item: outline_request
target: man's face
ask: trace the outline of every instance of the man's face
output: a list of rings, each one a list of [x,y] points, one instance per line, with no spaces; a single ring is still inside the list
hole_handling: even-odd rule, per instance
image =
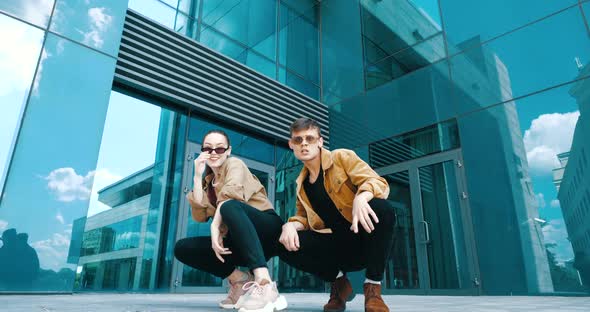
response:
[[[320,155],[320,149],[323,145],[323,140],[319,133],[318,129],[314,128],[310,128],[310,129],[293,132],[289,141],[289,146],[293,151],[296,158],[302,161],[308,161],[314,159]]]

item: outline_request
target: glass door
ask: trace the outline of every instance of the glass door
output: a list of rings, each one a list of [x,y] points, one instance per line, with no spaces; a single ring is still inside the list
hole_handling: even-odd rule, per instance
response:
[[[171,288],[174,292],[225,292],[221,279],[205,272],[191,268],[174,259],[173,272],[173,276]],[[187,237],[204,236],[210,236],[210,221],[205,223],[199,223],[192,220],[190,205],[183,195],[181,200],[178,224],[177,240]],[[269,165],[240,157],[238,157],[244,161],[251,171],[260,181],[266,189],[271,202],[274,202],[274,184],[275,168]],[[196,143],[188,141],[187,144],[183,180],[183,194],[189,193],[193,186],[194,166],[194,160],[200,153],[201,145]],[[269,270],[273,272],[272,261],[269,262]]]
[[[389,262],[386,268],[385,287],[390,293],[443,294],[479,294],[478,269],[471,219],[465,187],[462,162],[459,151],[455,150],[386,167],[376,170],[389,182],[391,190],[389,198],[396,210],[398,218],[395,230],[395,240]]]

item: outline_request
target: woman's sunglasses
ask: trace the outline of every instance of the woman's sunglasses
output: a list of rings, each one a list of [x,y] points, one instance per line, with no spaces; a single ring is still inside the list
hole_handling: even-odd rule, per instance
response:
[[[216,154],[222,154],[226,152],[229,148],[221,147],[214,148],[208,147],[203,147],[202,146],[201,151],[204,152],[211,154],[214,150]]]

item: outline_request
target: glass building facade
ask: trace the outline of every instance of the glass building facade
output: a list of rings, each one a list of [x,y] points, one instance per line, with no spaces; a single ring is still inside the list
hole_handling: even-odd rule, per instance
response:
[[[179,292],[224,292],[223,280],[180,264],[173,256],[174,242],[186,236],[209,235],[209,224],[193,222],[184,195],[191,188],[194,156],[199,150],[203,133],[219,127],[229,132],[235,157],[241,157],[265,186],[278,213],[284,220],[295,211],[295,180],[302,166],[290,153],[284,137],[271,135],[223,110],[211,111],[175,101],[175,93],[187,92],[183,85],[165,89],[165,97],[149,91],[150,75],[170,76],[187,71],[193,60],[180,58],[173,63],[149,59],[132,45],[145,39],[134,37],[131,13],[147,18],[146,30],[186,52],[192,44],[220,57],[216,60],[195,60],[216,68],[236,64],[254,72],[255,79],[290,90],[282,95],[266,88],[262,95],[296,102],[296,96],[319,102],[327,113],[329,148],[351,148],[391,183],[389,199],[397,211],[396,238],[383,283],[386,294],[536,295],[540,294],[583,295],[590,294],[590,57],[590,1],[342,0],[137,0],[124,1],[12,0],[0,2],[0,255],[0,293],[106,291]],[[325,291],[324,283],[273,258],[268,265],[283,291]],[[162,72],[145,69],[133,86],[118,84],[129,59],[155,63]],[[232,89],[231,84],[208,85],[198,82],[197,87],[213,91]],[[291,114],[315,116],[316,110],[301,104]],[[242,119],[255,118],[266,109],[261,105],[261,109]],[[363,280],[363,273],[352,273],[352,280]],[[243,90],[244,97],[255,95],[251,90]],[[278,131],[289,131],[286,121]]]

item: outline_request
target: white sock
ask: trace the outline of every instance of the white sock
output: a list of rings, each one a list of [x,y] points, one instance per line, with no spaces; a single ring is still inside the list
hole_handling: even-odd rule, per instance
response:
[[[344,276],[343,272],[341,271],[340,270],[336,278],[340,278],[340,277]]]
[[[366,278],[364,282],[365,283],[369,283],[379,285],[381,285],[381,281],[376,281]]]

